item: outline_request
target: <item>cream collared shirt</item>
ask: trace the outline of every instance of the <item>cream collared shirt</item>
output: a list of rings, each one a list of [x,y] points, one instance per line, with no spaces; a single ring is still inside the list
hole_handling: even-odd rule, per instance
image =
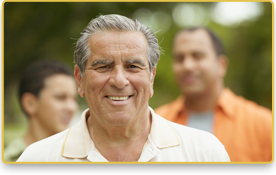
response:
[[[139,162],[230,162],[229,157],[224,147],[216,137],[209,133],[167,121],[167,120],[154,113],[154,111],[149,107],[151,112],[152,120],[151,130],[148,136],[147,144],[145,146],[138,161]],[[94,162],[107,162],[107,160],[99,153],[90,137],[86,123],[86,118],[89,117],[89,111],[88,109],[83,112],[80,122],[68,129],[59,133],[30,145],[23,153],[17,161],[18,162]]]

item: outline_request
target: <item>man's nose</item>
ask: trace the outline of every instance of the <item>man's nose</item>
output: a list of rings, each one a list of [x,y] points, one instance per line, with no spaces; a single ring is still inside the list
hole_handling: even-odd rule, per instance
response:
[[[194,68],[195,66],[195,60],[193,58],[189,57],[188,57],[184,59],[182,63],[182,67],[186,70],[190,70]]]
[[[128,79],[127,79],[125,70],[122,68],[114,68],[111,74],[111,76],[109,82],[110,85],[113,86],[118,87],[116,88],[121,89],[128,85],[129,83]]]

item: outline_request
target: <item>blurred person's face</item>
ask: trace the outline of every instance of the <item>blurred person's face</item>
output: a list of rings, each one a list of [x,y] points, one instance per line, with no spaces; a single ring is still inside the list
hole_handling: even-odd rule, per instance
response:
[[[75,66],[75,76],[79,87],[78,91],[81,97],[85,97],[85,98],[90,110],[90,114],[95,122],[103,126],[125,126],[133,124],[139,119],[139,116],[149,117],[143,114],[148,110],[148,100],[153,94],[153,81],[155,74],[155,69],[151,80],[150,77],[149,63],[147,59],[147,42],[145,38],[141,33],[135,32],[125,32],[109,31],[92,35],[88,43],[91,51],[91,55],[87,61],[83,77],[80,76],[80,71],[78,66]]]
[[[40,123],[40,126],[44,128],[48,133],[53,134],[60,132],[67,129],[68,125],[71,120],[77,109],[77,104],[76,100],[77,92],[75,81],[73,77],[66,75],[61,74],[57,74],[49,77],[44,80],[44,88],[40,92],[37,98],[36,103],[36,109],[33,115],[36,119],[36,121]]]
[[[187,95],[200,93],[205,92],[209,90],[214,87],[219,80],[223,78],[225,71],[219,59],[216,54],[210,37],[207,32],[201,29],[191,32],[187,31],[178,34],[174,41],[173,46],[173,69],[177,82],[181,89],[183,93]]]

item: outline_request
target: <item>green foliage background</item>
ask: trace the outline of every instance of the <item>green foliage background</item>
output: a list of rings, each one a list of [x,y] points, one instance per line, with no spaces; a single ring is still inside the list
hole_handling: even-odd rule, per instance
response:
[[[17,86],[20,76],[26,67],[33,62],[42,59],[56,59],[68,64],[73,68],[73,63],[74,41],[78,38],[80,33],[90,20],[101,14],[119,14],[132,18],[133,13],[138,9],[143,8],[149,9],[153,12],[158,11],[162,11],[171,15],[173,9],[179,2],[172,3],[164,2],[155,3],[151,2],[71,2],[6,2],[4,5],[4,114],[5,128],[5,140],[9,141],[19,134],[17,133],[25,129],[27,124],[23,114],[20,109],[17,97]],[[211,19],[206,26],[211,29],[220,36],[225,45],[228,58],[230,63],[225,81],[225,85],[234,91],[235,93],[266,107],[272,109],[272,4],[265,1],[262,15],[256,21],[245,21],[239,25],[231,26],[224,26],[217,23]],[[171,67],[171,40],[175,33],[182,28],[173,23],[168,32],[156,35],[164,52],[158,64],[154,87],[155,94],[150,100],[150,106],[154,108],[173,100],[179,95],[179,91],[174,80]],[[209,10],[213,7],[215,3],[200,3],[204,8]],[[85,100],[79,98],[80,110],[86,108]]]

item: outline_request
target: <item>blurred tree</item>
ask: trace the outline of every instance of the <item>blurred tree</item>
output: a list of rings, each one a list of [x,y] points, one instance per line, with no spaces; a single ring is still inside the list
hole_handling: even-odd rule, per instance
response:
[[[131,17],[135,11],[142,8],[147,9],[153,12],[161,11],[169,15],[172,21],[168,31],[162,34],[156,33],[156,35],[164,52],[157,67],[157,74],[154,86],[155,94],[150,100],[150,105],[154,108],[173,100],[180,94],[173,77],[171,66],[171,41],[175,33],[182,28],[173,21],[172,14],[174,9],[179,3],[158,2],[160,3],[146,2],[65,2],[6,2],[4,5],[4,101],[5,123],[10,123],[23,122],[18,118],[22,115],[16,98],[17,90],[16,86],[22,72],[32,62],[42,59],[57,59],[68,64],[73,68],[73,61],[74,43],[83,29],[91,19],[101,14],[119,14]],[[232,26],[224,26],[217,23],[211,18],[205,25],[215,31],[222,39],[225,44],[230,63],[225,81],[226,86],[230,87],[234,92],[271,109],[272,107],[272,4],[268,2],[262,4],[264,8],[262,15],[254,21],[245,21],[238,25]],[[200,5],[208,12],[212,12],[212,8],[217,3],[195,3]],[[82,98],[79,103],[85,106],[85,102]],[[167,25],[166,21],[160,21]]]
[[[245,22],[241,25],[236,27],[236,29],[232,31],[232,36],[231,43],[228,48],[228,53],[230,62],[229,71],[229,75],[226,80],[226,84],[238,94],[243,96],[248,99],[256,102],[271,109],[272,107],[272,3],[264,3],[264,12],[258,20],[254,22]]]

